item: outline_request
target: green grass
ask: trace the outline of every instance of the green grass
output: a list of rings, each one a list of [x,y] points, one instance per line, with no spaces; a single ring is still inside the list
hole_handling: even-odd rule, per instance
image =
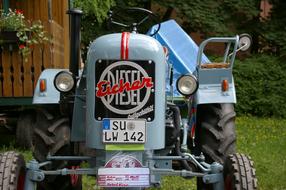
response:
[[[249,117],[240,117],[236,119],[237,138],[238,136],[237,143],[238,152],[244,153],[251,156],[255,164],[256,172],[258,178],[259,190],[286,190],[286,120],[278,119],[268,119]],[[195,179],[188,180],[177,177],[164,177],[162,183],[162,189],[171,190],[195,190]],[[95,177],[83,177],[84,190],[90,190],[95,189]],[[14,149],[14,144],[12,141],[11,145],[6,145],[1,148],[0,152]],[[26,159],[31,159],[31,153],[28,151],[20,151],[24,154]]]
[[[236,123],[238,140],[237,144],[239,152],[241,152],[250,155],[254,161],[258,179],[260,190],[286,190],[286,120],[270,119],[253,118],[247,117],[242,118],[238,118]]]

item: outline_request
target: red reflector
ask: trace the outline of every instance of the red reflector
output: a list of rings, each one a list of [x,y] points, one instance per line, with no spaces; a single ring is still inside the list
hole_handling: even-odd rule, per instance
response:
[[[227,80],[223,80],[222,83],[222,91],[224,92],[229,90],[229,84]]]
[[[40,90],[40,92],[45,92],[46,90],[46,79],[41,79],[39,84]]]

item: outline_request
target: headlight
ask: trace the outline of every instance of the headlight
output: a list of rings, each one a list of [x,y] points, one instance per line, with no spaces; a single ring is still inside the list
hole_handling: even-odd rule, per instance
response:
[[[55,76],[54,82],[54,85],[57,90],[61,92],[68,92],[73,89],[75,82],[75,80],[73,76],[70,72],[64,71],[60,72]]]
[[[185,96],[189,96],[195,93],[198,88],[198,83],[196,77],[192,75],[182,75],[177,81],[177,89],[179,92],[180,93]]]

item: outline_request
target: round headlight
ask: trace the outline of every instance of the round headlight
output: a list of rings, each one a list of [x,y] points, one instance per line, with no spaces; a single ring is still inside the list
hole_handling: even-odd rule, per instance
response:
[[[195,93],[198,88],[198,83],[196,77],[192,75],[184,75],[180,77],[177,81],[177,89],[179,92],[180,93],[185,96],[189,96]]]
[[[70,72],[65,71],[61,71],[63,72],[60,72],[55,76],[54,83],[56,89],[61,92],[68,92],[73,89],[75,82],[75,80],[73,76]]]

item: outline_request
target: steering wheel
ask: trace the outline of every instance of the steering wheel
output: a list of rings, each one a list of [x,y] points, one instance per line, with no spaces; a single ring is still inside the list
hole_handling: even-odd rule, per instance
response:
[[[148,35],[153,36],[159,32],[161,25],[159,19],[159,17],[152,12],[148,10],[143,8],[133,7],[129,7],[127,8],[123,8],[112,11],[109,11],[108,16],[108,22],[109,26],[114,25],[118,26],[122,28],[126,28],[132,32],[137,33],[139,30],[150,29],[143,26],[144,24],[149,26],[158,25],[154,32]]]

